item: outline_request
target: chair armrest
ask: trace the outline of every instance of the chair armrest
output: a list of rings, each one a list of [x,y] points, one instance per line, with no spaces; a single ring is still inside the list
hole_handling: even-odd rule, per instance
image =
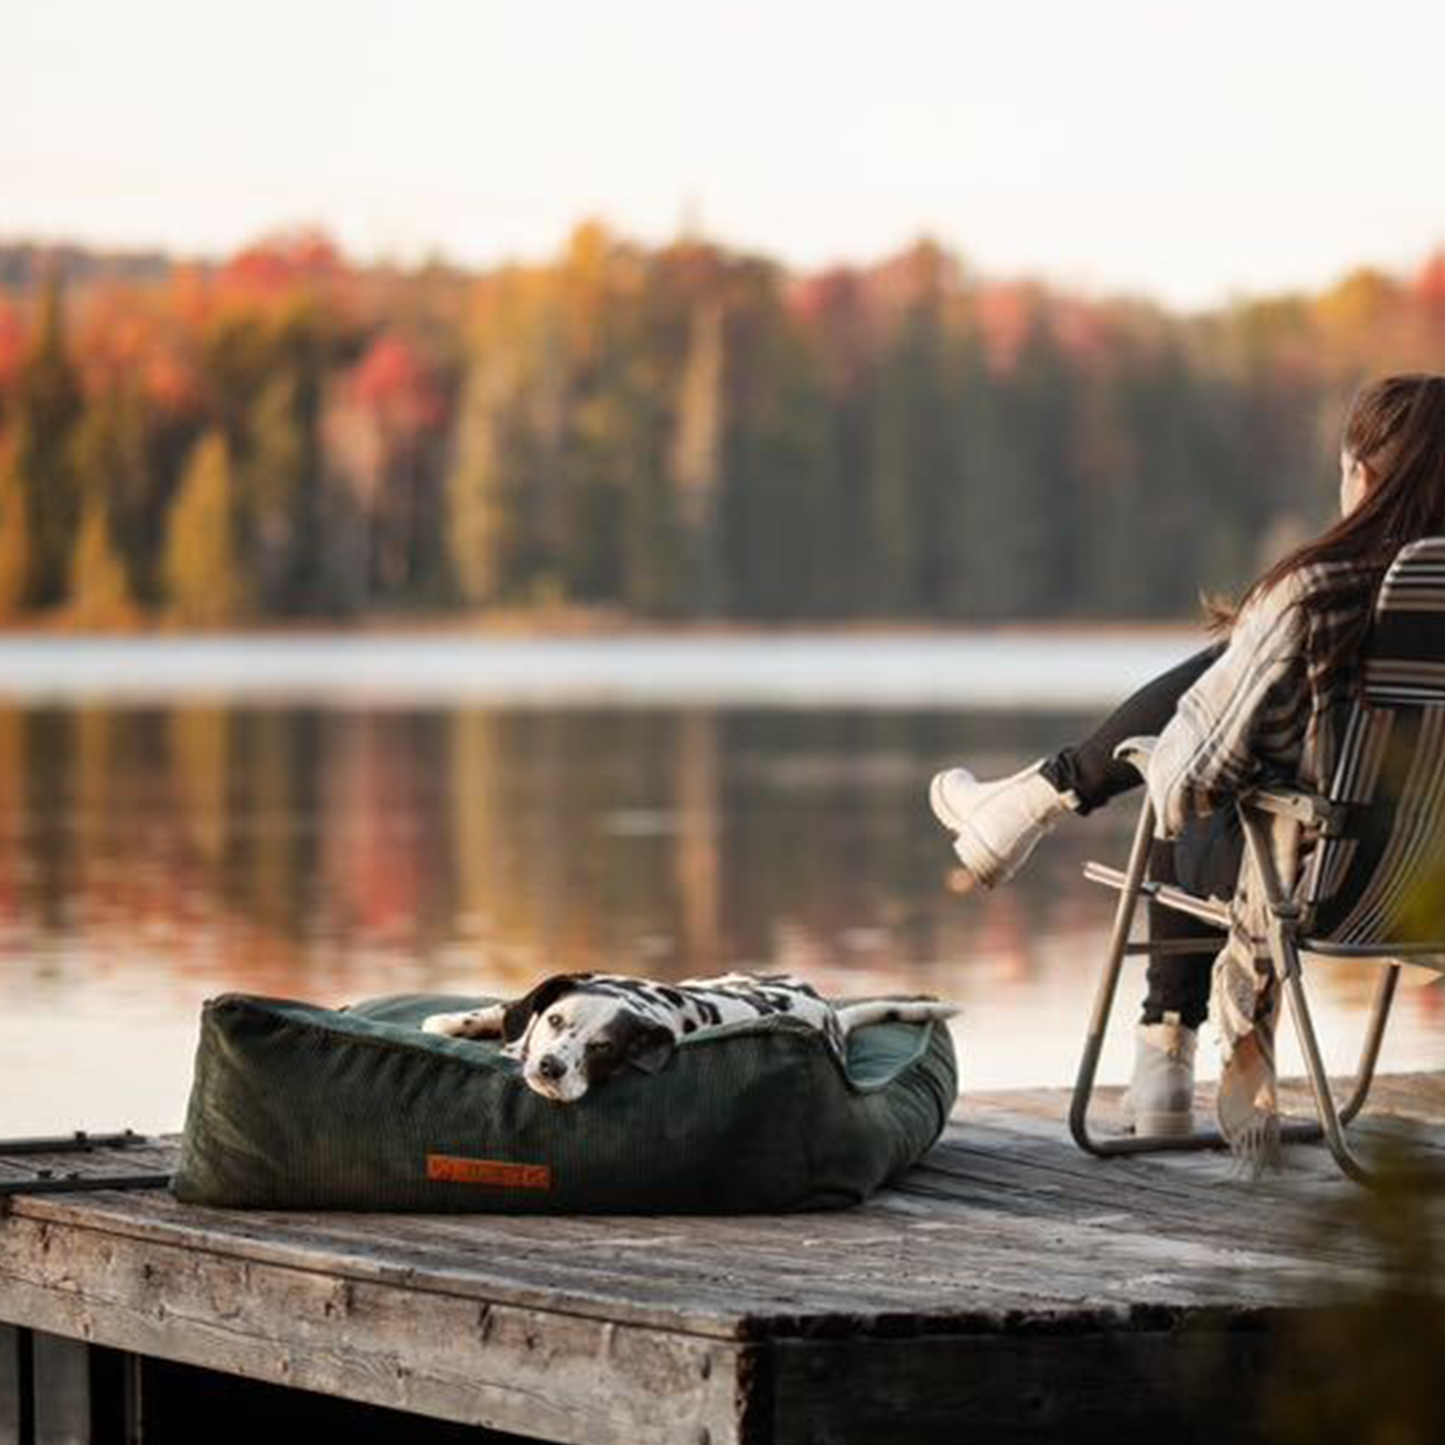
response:
[[[1238,799],[1243,804],[1256,807],[1264,812],[1289,817],[1306,826],[1315,827],[1326,833],[1342,831],[1346,820],[1346,809],[1306,790],[1281,786],[1252,789]],[[1144,778],[1158,740],[1150,736],[1136,736],[1125,739],[1114,750],[1114,758],[1133,767]]]
[[[1251,790],[1240,798],[1241,804],[1271,814],[1288,817],[1305,826],[1318,828],[1322,833],[1334,833],[1344,828],[1346,810],[1316,794],[1300,789],[1276,786]]]
[[[1146,775],[1149,762],[1157,742],[1157,738],[1152,736],[1134,736],[1126,739],[1114,748],[1113,758],[1132,766],[1142,778]]]

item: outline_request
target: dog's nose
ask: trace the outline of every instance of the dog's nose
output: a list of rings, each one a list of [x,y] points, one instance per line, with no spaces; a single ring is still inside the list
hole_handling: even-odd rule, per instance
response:
[[[554,1081],[560,1078],[566,1071],[566,1065],[552,1055],[544,1055],[538,1062],[538,1072],[545,1080]]]

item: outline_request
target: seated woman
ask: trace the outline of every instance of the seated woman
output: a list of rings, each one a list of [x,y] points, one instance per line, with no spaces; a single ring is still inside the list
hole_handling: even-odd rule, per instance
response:
[[[1319,790],[1331,778],[1344,714],[1359,684],[1358,663],[1382,577],[1402,545],[1445,532],[1445,375],[1391,376],[1362,388],[1351,407],[1342,436],[1339,520],[1273,566],[1249,588],[1236,608],[1218,608],[1211,624],[1221,639],[1151,682],[1123,703],[1086,740],[999,782],[982,783],[963,767],[939,773],[929,788],[933,813],[955,836],[955,852],[978,884],[987,888],[1005,882],[1021,867],[1041,837],[1069,812],[1084,814],[1139,784],[1139,773],[1113,756],[1119,742],[1138,735],[1159,737],[1145,779],[1158,814],[1150,876],[1207,895],[1236,899],[1243,845],[1230,799],[1263,777]],[[1273,1119],[1273,978],[1256,971],[1244,916],[1222,951],[1216,929],[1153,904],[1148,919],[1152,939],[1200,938],[1200,951],[1151,958],[1126,1110],[1140,1134],[1184,1134],[1192,1129],[1195,1033],[1211,1009],[1210,960],[1214,958],[1212,1000],[1226,1068],[1220,1091],[1220,1122],[1233,1143]]]

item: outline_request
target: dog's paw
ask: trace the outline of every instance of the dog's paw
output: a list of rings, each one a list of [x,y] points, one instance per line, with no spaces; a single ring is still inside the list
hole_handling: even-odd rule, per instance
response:
[[[501,1029],[501,1006],[489,1006],[481,1009],[459,1012],[436,1014],[425,1017],[420,1026],[422,1031],[439,1036],[474,1039],[499,1036]]]

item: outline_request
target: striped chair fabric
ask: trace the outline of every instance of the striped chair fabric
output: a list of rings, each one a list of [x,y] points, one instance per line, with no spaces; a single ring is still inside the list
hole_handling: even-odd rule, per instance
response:
[[[1351,706],[1328,799],[1344,806],[1342,830],[1321,840],[1308,863],[1303,890],[1309,938],[1330,943],[1366,947],[1445,940],[1445,538],[1427,538],[1403,548],[1382,582],[1364,664],[1362,697]]]

